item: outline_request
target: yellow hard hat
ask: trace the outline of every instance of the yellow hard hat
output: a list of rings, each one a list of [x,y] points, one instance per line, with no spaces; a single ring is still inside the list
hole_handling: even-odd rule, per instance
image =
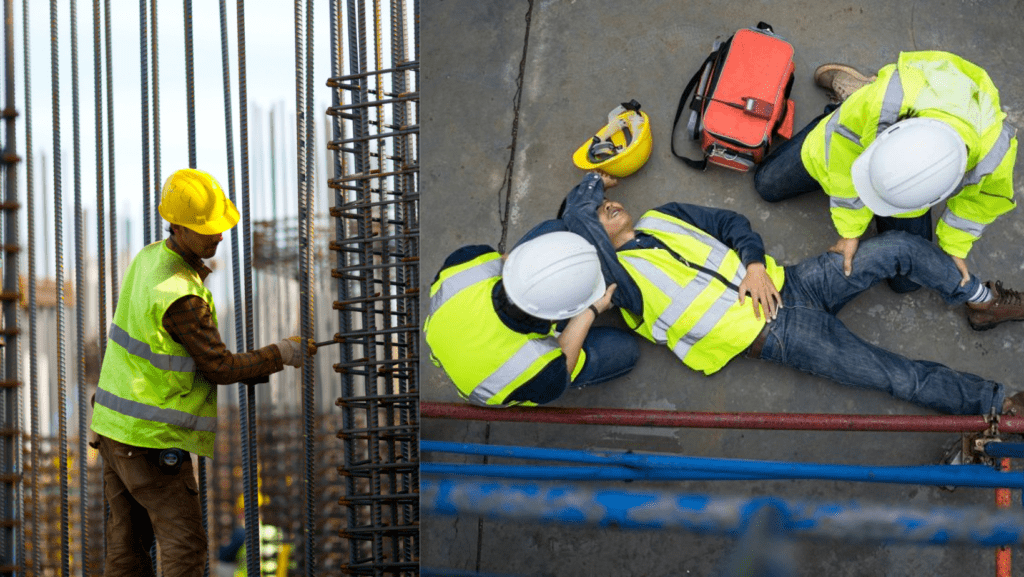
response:
[[[170,175],[163,186],[159,208],[160,215],[170,223],[183,226],[201,234],[219,234],[235,226],[239,219],[239,213],[234,205],[211,175],[203,171],[189,168],[179,170]]]
[[[616,177],[624,177],[636,172],[649,159],[652,148],[652,139],[648,116],[640,110],[640,104],[634,99],[613,109],[608,116],[608,123],[593,137],[582,144],[573,155],[573,160],[576,166],[584,170],[598,169]]]

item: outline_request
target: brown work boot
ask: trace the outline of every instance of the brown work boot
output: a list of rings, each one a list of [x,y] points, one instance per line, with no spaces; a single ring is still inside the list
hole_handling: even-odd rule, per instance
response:
[[[1021,293],[1012,289],[1003,286],[1000,281],[993,282],[989,281],[984,284],[991,290],[993,298],[986,303],[968,303],[967,317],[970,325],[974,330],[982,331],[990,329],[1001,323],[1009,321],[1024,321],[1024,304]]]
[[[853,92],[875,80],[878,76],[865,76],[855,69],[847,65],[835,63],[827,63],[818,67],[814,73],[814,79],[816,84],[828,91],[831,100],[836,103],[843,103]]]

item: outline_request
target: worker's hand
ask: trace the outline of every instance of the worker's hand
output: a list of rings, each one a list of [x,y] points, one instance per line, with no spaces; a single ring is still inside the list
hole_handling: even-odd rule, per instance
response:
[[[607,287],[605,293],[592,305],[601,313],[602,313],[608,310],[612,307],[611,298],[617,287],[617,283],[613,283]]]
[[[845,276],[849,276],[852,272],[852,262],[859,245],[859,237],[855,238],[840,238],[833,246],[829,248],[829,252],[831,252],[843,255],[844,261],[843,268]]]
[[[593,170],[596,174],[600,175],[606,190],[615,186],[619,183],[618,179],[601,170]]]
[[[303,350],[301,337],[297,336],[293,336],[276,343],[281,353],[283,364],[298,368],[302,367],[303,359]],[[317,348],[312,339],[307,339],[307,344],[305,353],[311,356],[316,354]]]
[[[956,256],[950,255],[951,258],[962,276],[962,279],[960,283],[961,287],[965,286],[970,280],[970,273],[964,259]]]
[[[746,294],[750,295],[755,318],[760,319],[761,311],[764,311],[766,321],[770,322],[776,318],[778,309],[782,307],[782,299],[770,276],[766,273],[765,264],[758,262],[748,264],[746,275],[739,286],[739,304],[744,304]]]

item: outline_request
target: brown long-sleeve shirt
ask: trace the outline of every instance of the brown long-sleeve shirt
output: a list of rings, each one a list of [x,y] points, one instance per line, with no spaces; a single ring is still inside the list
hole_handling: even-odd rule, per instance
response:
[[[273,344],[248,352],[233,353],[227,349],[213,320],[209,306],[201,297],[190,295],[176,300],[164,314],[163,325],[172,338],[186,349],[195,362],[197,371],[213,384],[229,384],[249,381],[266,382],[266,377],[283,369],[282,356],[277,346]],[[171,235],[167,240],[167,246],[180,255],[199,275],[202,282],[212,271],[199,258],[190,254],[186,255]]]

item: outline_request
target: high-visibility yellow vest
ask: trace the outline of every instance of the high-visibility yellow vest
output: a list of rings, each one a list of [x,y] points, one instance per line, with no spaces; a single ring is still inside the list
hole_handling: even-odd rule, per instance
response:
[[[173,340],[163,325],[163,316],[172,303],[186,295],[200,296],[208,303],[215,326],[217,317],[212,295],[203,285],[199,274],[162,240],[146,246],[134,259],[126,272],[113,321],[99,379],[91,427],[97,433],[126,444],[151,448],[178,448],[212,458],[217,419],[217,389],[195,370],[195,363],[185,348]]]
[[[928,117],[942,121],[956,129],[968,147],[967,171],[958,191],[949,198],[936,230],[939,245],[950,255],[964,257],[989,223],[1015,207],[1012,178],[1017,146],[1016,129],[1005,121],[1006,114],[1000,108],[998,90],[983,69],[955,55],[938,51],[902,52],[897,62],[879,69],[877,80],[853,93],[846,101],[809,132],[801,150],[802,161],[809,174],[817,180],[830,197],[830,210],[838,233],[847,239],[862,236],[874,215],[858,197],[852,183],[851,170],[854,160],[888,127],[904,117]],[[895,215],[908,218],[925,214],[926,209]]]
[[[765,316],[756,319],[749,298],[741,306],[738,301],[738,287],[747,272],[737,252],[698,228],[662,212],[649,211],[638,222],[635,230],[649,234],[664,243],[668,250],[659,248],[621,250],[617,254],[620,262],[641,290],[644,308],[642,317],[620,308],[626,322],[640,334],[654,343],[666,345],[690,368],[711,374],[721,369],[731,359],[749,346],[765,324]],[[783,287],[785,270],[766,254],[766,270],[778,290]]]
[[[423,324],[433,363],[442,368],[455,384],[461,396],[472,403],[487,406],[536,405],[532,402],[506,402],[507,398],[517,389],[535,376],[562,353],[559,344],[553,335],[554,325],[544,334],[536,333],[524,334],[509,329],[498,316],[492,304],[492,290],[501,277],[502,261],[499,252],[490,252],[464,263],[443,269],[431,289],[430,313]],[[571,377],[576,378],[584,364],[586,353],[582,351]]]

